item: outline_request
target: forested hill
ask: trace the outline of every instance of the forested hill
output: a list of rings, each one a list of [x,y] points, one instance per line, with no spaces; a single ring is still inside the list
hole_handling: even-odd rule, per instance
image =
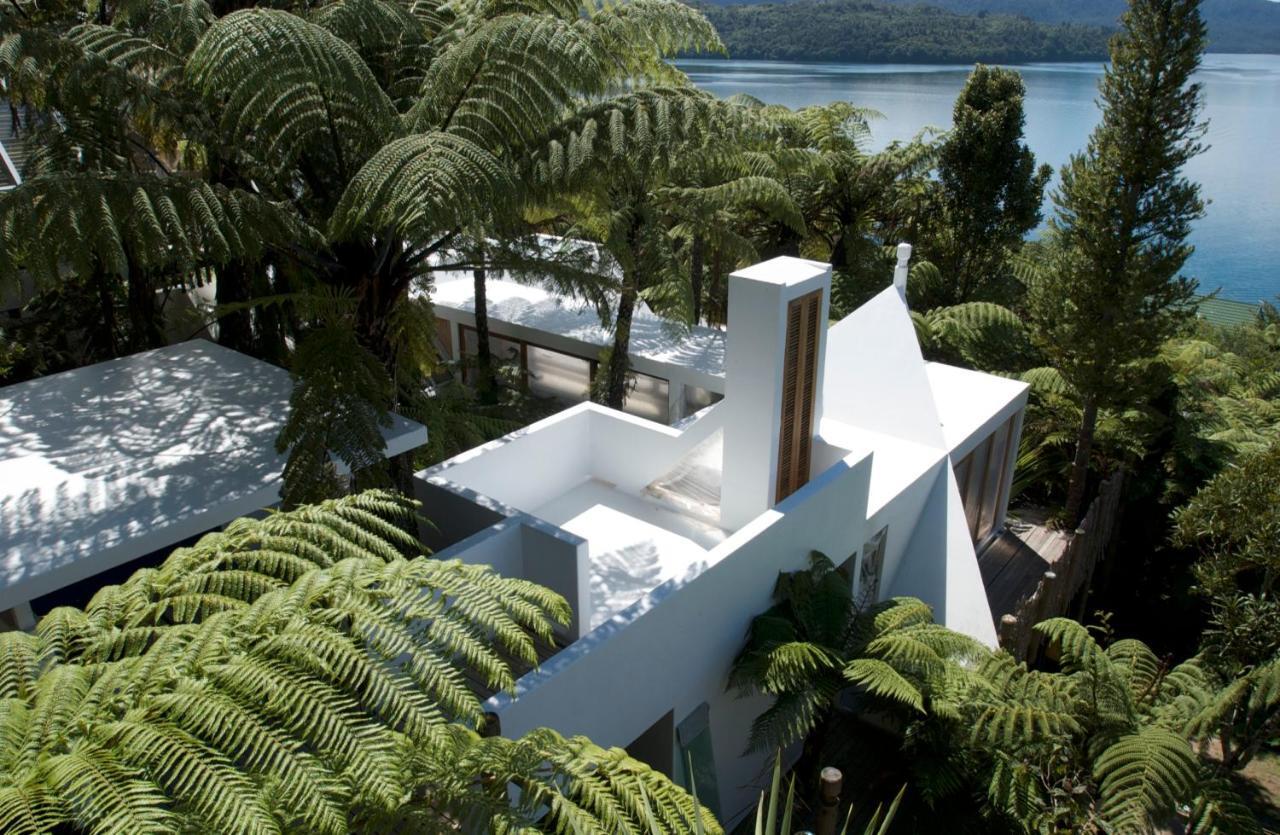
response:
[[[850,0],[797,0],[793,2],[740,5],[700,5],[720,34],[733,58],[818,62],[1003,63],[1104,59],[1109,28],[1071,23],[1046,24],[1011,15],[962,15],[932,7],[891,5]]]
[[[1049,24],[1070,23],[1115,28],[1127,0],[877,0],[883,4],[902,6],[928,6],[967,16],[1011,15]],[[1269,0],[1204,0],[1202,10],[1209,29],[1209,52],[1280,53],[1280,3]],[[716,5],[734,5],[750,3],[755,0],[709,0]]]

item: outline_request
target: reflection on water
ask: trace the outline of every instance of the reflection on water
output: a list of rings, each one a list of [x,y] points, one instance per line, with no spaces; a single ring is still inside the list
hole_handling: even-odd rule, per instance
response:
[[[1208,55],[1197,80],[1204,85],[1209,149],[1189,165],[1188,174],[1202,184],[1203,193],[1211,202],[1207,216],[1195,225],[1193,239],[1197,249],[1187,269],[1207,291],[1221,286],[1223,296],[1251,302],[1280,295],[1280,166],[1272,160],[1280,133],[1280,56],[1248,55]],[[692,60],[678,62],[700,87],[722,96],[745,92],[768,102],[796,107],[845,99],[885,115],[872,126],[876,146],[909,138],[928,126],[949,127],[952,106],[969,70],[968,66],[877,64],[860,65],[808,64],[754,61]],[[1032,64],[1018,67],[1026,84],[1027,139],[1039,159],[1058,167],[1083,146],[1099,115],[1095,103],[1102,64]]]

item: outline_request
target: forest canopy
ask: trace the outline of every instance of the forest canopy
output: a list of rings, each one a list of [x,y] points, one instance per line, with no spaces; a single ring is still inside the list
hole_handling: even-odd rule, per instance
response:
[[[1104,59],[1107,53],[1108,27],[1070,23],[1048,24],[1013,15],[960,15],[926,6],[900,6],[844,0],[825,2],[802,0],[796,3],[735,5],[698,4],[714,25],[732,58],[745,59],[829,62],[970,63],[1002,63]]]

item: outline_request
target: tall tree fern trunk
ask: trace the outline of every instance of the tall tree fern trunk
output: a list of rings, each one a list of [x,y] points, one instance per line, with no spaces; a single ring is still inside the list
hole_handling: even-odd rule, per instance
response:
[[[160,307],[157,303],[154,285],[145,271],[136,268],[131,270],[127,282],[127,304],[130,329],[130,345],[135,350],[148,350],[163,346],[166,342],[163,330]]]
[[[705,268],[704,261],[704,253],[705,245],[701,235],[695,235],[690,246],[690,280],[692,299],[692,324],[696,326],[702,322],[704,277]]]
[[[100,334],[94,339],[105,353],[105,356],[113,358],[119,356],[119,347],[117,337],[117,323],[116,318],[114,276],[109,275],[99,268],[94,270],[91,279],[98,303],[100,322]],[[94,353],[92,347],[89,352]]]
[[[487,314],[486,270],[484,266],[478,266],[473,270],[474,292],[474,314],[477,339],[476,370],[476,389],[481,402],[490,405],[497,402],[498,385],[493,365]]]
[[[218,343],[224,346],[245,353],[254,353],[251,311],[245,308],[226,313],[218,318]],[[243,262],[233,261],[218,270],[216,292],[217,303],[220,307],[225,305],[242,304],[250,299],[248,270]]]
[[[727,322],[727,290],[722,252],[717,248],[713,248],[712,254],[710,283],[711,285],[708,314],[708,324],[720,326],[724,326]]]
[[[629,345],[631,325],[638,294],[638,279],[631,270],[624,277],[616,318],[614,338],[605,373],[602,401],[604,405],[620,410],[625,403],[629,365]]]
[[[1081,519],[1087,485],[1089,466],[1097,419],[1097,400],[1095,395],[1085,395],[1081,424],[1078,432],[1076,449],[1070,476],[1065,514],[1069,525],[1077,525]]]

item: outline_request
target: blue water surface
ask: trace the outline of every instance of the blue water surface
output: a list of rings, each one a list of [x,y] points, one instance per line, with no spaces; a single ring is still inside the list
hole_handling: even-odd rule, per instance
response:
[[[1188,164],[1187,174],[1200,183],[1209,204],[1206,216],[1195,225],[1192,238],[1196,250],[1185,271],[1200,282],[1202,293],[1220,289],[1222,297],[1252,302],[1280,295],[1280,131],[1280,55],[1207,55],[1197,78],[1204,88],[1208,150]],[[961,65],[817,64],[722,60],[689,60],[677,62],[699,86],[721,96],[745,92],[765,101],[796,107],[843,99],[879,111],[885,117],[872,123],[874,145],[907,139],[929,126],[949,128],[952,106],[970,68]],[[1037,158],[1059,168],[1072,153],[1082,150],[1099,116],[1096,99],[1102,63],[1018,65],[1026,85],[1026,137]]]

